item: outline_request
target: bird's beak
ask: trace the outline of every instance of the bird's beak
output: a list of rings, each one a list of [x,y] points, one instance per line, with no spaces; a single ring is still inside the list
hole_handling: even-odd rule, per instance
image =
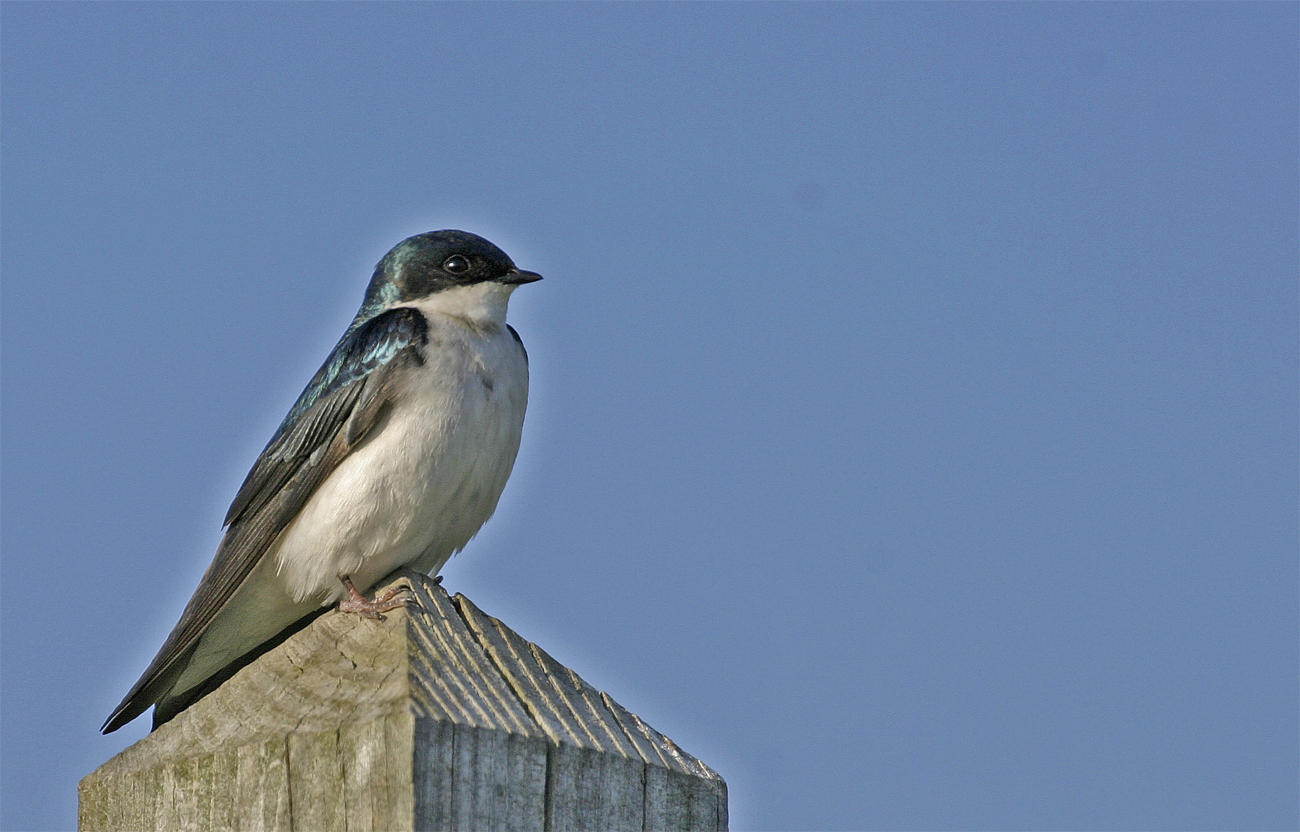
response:
[[[517,268],[513,268],[500,279],[501,283],[516,285],[529,283],[538,281],[543,279],[541,275],[534,272],[523,270]]]

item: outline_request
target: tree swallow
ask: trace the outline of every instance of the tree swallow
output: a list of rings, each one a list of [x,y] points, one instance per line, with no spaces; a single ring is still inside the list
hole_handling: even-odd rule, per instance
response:
[[[336,602],[341,610],[376,617],[407,602],[408,595],[392,594],[372,600],[362,594],[394,569],[405,566],[434,574],[471,539],[494,512],[517,455],[528,394],[528,358],[516,331],[505,322],[508,300],[517,286],[542,279],[538,274],[518,269],[504,252],[485,239],[463,231],[445,230],[416,235],[399,243],[378,262],[358,313],[257,459],[226,514],[224,535],[210,566],[157,656],[102,726],[104,734],[116,730],[155,704],[155,729],[209,690],[252,652],[304,618]]]

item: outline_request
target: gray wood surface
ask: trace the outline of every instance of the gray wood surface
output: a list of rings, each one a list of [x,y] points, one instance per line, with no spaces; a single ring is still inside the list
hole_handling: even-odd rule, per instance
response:
[[[726,830],[727,786],[717,773],[460,594],[452,598],[428,577],[403,569],[386,583],[411,586],[419,603],[380,622],[331,611],[239,672],[217,690],[81,780],[79,829],[83,830],[499,830]]]

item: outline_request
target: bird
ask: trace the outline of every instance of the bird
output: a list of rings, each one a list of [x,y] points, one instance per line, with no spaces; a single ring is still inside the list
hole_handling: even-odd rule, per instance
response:
[[[480,236],[460,230],[438,230],[399,241],[377,264],[355,317],[257,458],[229,507],[215,556],[162,648],[99,730],[107,735],[154,706],[154,729],[193,703],[278,636],[331,607],[374,619],[413,600],[408,589],[369,599],[364,593],[400,566],[435,575],[452,555],[460,551],[494,513],[519,450],[528,394],[528,357],[518,332],[506,322],[508,301],[517,287],[543,279],[540,274],[520,269],[499,247]]]

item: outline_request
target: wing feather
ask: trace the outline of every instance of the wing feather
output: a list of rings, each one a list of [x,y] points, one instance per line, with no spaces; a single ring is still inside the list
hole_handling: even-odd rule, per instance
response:
[[[390,399],[393,380],[405,367],[423,362],[423,350],[428,338],[426,321],[420,311],[400,306],[377,316],[347,332],[300,397],[250,471],[226,515],[227,530],[210,565],[180,619],[147,669],[101,728],[106,733],[124,725],[164,696],[182,671],[207,626],[222,609],[277,538],[328,475],[360,443],[379,420]]]

